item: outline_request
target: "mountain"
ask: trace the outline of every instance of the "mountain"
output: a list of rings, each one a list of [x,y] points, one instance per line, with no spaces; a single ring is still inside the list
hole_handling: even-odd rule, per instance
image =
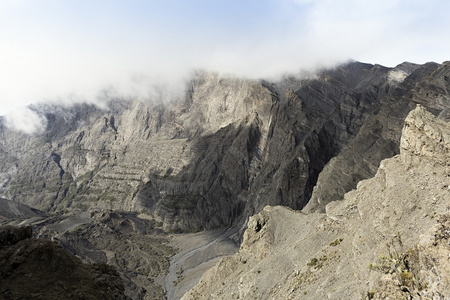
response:
[[[37,217],[41,217],[46,216],[46,213],[22,204],[5,199],[0,198],[0,222],[5,222],[13,220],[23,219],[27,219]]]
[[[184,97],[166,102],[153,102],[149,100],[110,99],[102,107],[86,104],[63,106],[44,104],[30,106],[31,110],[46,120],[46,130],[32,135],[8,128],[4,118],[0,118],[0,197],[49,213],[46,220],[23,222],[35,226],[38,236],[55,237],[66,248],[90,262],[107,262],[116,266],[125,281],[126,294],[136,299],[164,297],[160,274],[168,271],[172,277],[179,273],[180,290],[192,287],[202,274],[192,270],[208,259],[218,259],[220,253],[230,254],[231,245],[225,253],[213,248],[215,237],[205,243],[206,251],[194,251],[196,264],[188,264],[183,268],[183,263],[169,258],[173,251],[190,251],[171,248],[171,240],[179,235],[223,227],[232,228],[227,236],[230,242],[245,243],[245,232],[250,217],[266,211],[265,207],[283,206],[313,216],[321,216],[362,181],[376,175],[381,162],[400,153],[401,134],[405,118],[419,104],[443,121],[449,119],[450,62],[418,65],[406,62],[392,68],[350,61],[333,69],[326,69],[309,76],[288,76],[274,82],[233,78],[198,71],[188,83]],[[151,247],[146,248],[139,241],[140,236],[150,240]],[[313,217],[305,228],[317,225]],[[177,289],[172,284],[164,285],[166,289]],[[129,258],[125,255],[131,248],[133,253]],[[135,269],[142,263],[148,267]],[[102,240],[107,235],[111,243]]]
[[[204,274],[199,284],[181,299],[444,299],[449,296],[450,264],[448,258],[450,251],[450,227],[448,175],[450,140],[450,124],[438,119],[420,105],[406,117],[402,138],[400,154],[382,161],[376,174],[373,178],[359,182],[356,189],[346,194],[341,201],[336,201],[328,204],[324,213],[305,213],[280,206],[268,206],[260,213],[250,218],[239,253],[222,260],[214,267]]]
[[[122,299],[130,299],[125,296],[123,283],[115,269],[105,264],[97,264],[85,265],[76,257],[55,243],[47,240],[33,239],[31,227],[23,227],[19,228],[10,226],[0,227],[0,294],[2,299]]]
[[[2,197],[49,212],[94,208],[148,212],[167,230],[199,230],[231,225],[237,220],[241,222],[267,205],[281,204],[300,210],[309,202],[308,210],[323,210],[324,204],[337,199],[356,186],[359,180],[373,176],[381,159],[397,154],[402,122],[415,103],[420,103],[435,113],[445,113],[447,91],[445,78],[450,66],[431,63],[422,66],[405,63],[393,69],[354,62],[320,72],[315,79],[287,78],[279,82],[252,81],[221,77],[215,74],[200,73],[190,82],[185,98],[168,104],[112,100],[108,110],[85,104],[66,107],[43,105],[32,108],[47,119],[47,129],[42,135],[32,136],[9,130],[4,124],[0,128]],[[428,101],[426,94],[432,95],[434,101]],[[338,169],[348,169],[343,176]]]

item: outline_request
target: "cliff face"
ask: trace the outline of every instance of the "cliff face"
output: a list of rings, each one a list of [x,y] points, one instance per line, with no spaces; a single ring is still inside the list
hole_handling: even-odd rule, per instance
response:
[[[406,64],[399,65],[397,70],[392,70],[388,73],[407,71],[412,73],[408,76],[404,77],[403,81],[390,81],[397,84],[390,93],[380,99],[380,104],[376,112],[366,118],[355,138],[349,142],[348,147],[331,159],[319,175],[318,181],[305,211],[324,211],[325,206],[330,202],[342,198],[344,193],[354,188],[361,179],[370,178],[376,171],[381,160],[399,153],[399,144],[401,131],[405,117],[417,104],[421,104],[435,114],[444,117],[446,110],[443,106],[448,106],[450,97],[447,92],[448,84],[443,79],[450,71],[450,67],[448,63],[440,66],[429,62],[419,68]],[[439,87],[427,83],[432,79],[438,83]],[[440,92],[439,97],[429,96],[437,94],[437,90]],[[436,101],[437,97],[441,100]]]
[[[206,73],[198,73],[189,84],[185,96],[169,103],[153,103],[148,101],[111,99],[102,107],[84,104],[67,107],[47,105],[30,107],[47,122],[47,129],[36,136],[10,130],[0,116],[0,196],[14,202],[0,199],[0,222],[11,222],[17,225],[32,224],[40,237],[51,238],[89,262],[109,263],[117,268],[125,283],[126,294],[134,299],[164,299],[163,283],[168,290],[176,284],[165,284],[174,278],[181,284],[180,291],[170,291],[169,295],[178,295],[197,280],[200,273],[192,270],[211,257],[222,256],[223,251],[208,237],[201,248],[184,249],[197,255],[172,266],[169,257],[173,252],[167,232],[191,231],[234,225],[224,240],[239,230],[233,240],[244,239],[240,253],[225,260],[207,274],[200,283],[187,297],[223,297],[231,295],[241,298],[284,295],[288,298],[336,298],[384,297],[382,293],[406,293],[445,294],[438,283],[448,270],[436,264],[445,249],[447,224],[444,205],[447,194],[448,125],[450,101],[450,64],[402,64],[393,68],[354,62],[319,72],[312,79],[288,77],[276,82],[240,80]],[[433,267],[443,271],[431,274],[427,271]],[[161,275],[168,270],[172,273],[164,280]],[[420,237],[427,229],[430,240]],[[414,110],[419,103],[433,114],[421,108]]]
[[[237,254],[221,260],[216,266],[205,273],[197,286],[183,297],[183,299],[394,299],[442,299],[449,296],[450,265],[448,261],[449,245],[449,221],[448,157],[450,124],[436,118],[422,107],[418,107],[407,116],[402,134],[400,155],[382,161],[375,176],[371,179],[361,181],[356,189],[346,194],[342,200],[329,203],[326,207],[326,213],[313,213],[307,214],[280,206],[264,208],[262,212],[250,218],[240,250]]]
[[[224,78],[214,74],[199,73],[190,82],[185,97],[167,104],[130,101],[111,100],[107,109],[83,104],[71,107],[39,106],[32,109],[47,119],[47,130],[41,135],[28,135],[10,130],[0,121],[0,192],[3,197],[46,211],[73,211],[91,208],[147,212],[167,230],[193,230],[245,223],[248,216],[260,211],[267,205],[283,205],[307,211],[323,211],[327,203],[339,199],[361,180],[373,176],[381,160],[398,153],[402,121],[417,102],[421,103],[434,113],[446,117],[449,65],[427,64],[421,66],[407,63],[391,68],[354,62],[319,72],[315,79],[286,78],[278,82],[254,81]]]

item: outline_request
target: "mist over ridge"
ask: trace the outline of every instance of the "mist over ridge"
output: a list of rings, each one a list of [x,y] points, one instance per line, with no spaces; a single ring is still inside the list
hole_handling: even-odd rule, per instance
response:
[[[448,2],[439,0],[425,2],[398,0],[377,2],[350,0],[337,2],[328,0],[310,1],[306,0],[220,1],[210,2],[205,0],[168,2],[163,5],[154,1],[133,0],[125,4],[118,2],[103,3],[87,1],[70,2],[30,1],[5,1],[1,4],[0,25],[4,30],[0,43],[7,46],[3,48],[0,57],[0,115],[29,104],[47,100],[69,103],[97,103],[99,92],[112,89],[121,96],[152,98],[159,94],[184,88],[184,82],[191,77],[192,70],[202,70],[252,79],[275,79],[285,74],[296,74],[302,70],[313,71],[318,68],[328,68],[352,59],[392,67],[404,61],[423,63],[430,61],[442,62],[447,59],[450,44],[444,37],[450,28],[450,22],[444,13],[450,9]]]
[[[418,185],[414,176],[406,188],[398,189],[403,183],[390,187],[395,202],[399,193],[418,202],[404,200],[412,207],[402,212],[405,216],[416,213],[414,228],[406,225],[401,235],[419,234],[416,229],[426,219],[430,226],[435,220],[437,198],[432,197],[437,190],[444,200],[448,198],[446,166],[446,134],[448,126],[444,121],[449,119],[449,86],[450,62],[418,64],[402,63],[394,68],[353,61],[334,68],[271,80],[247,80],[211,72],[196,71],[178,87],[190,87],[180,98],[162,91],[175,91],[158,86],[151,90],[154,96],[131,97],[122,85],[112,86],[95,95],[97,102],[85,103],[76,95],[64,102],[32,103],[21,120],[23,126],[47,120],[45,132],[30,135],[6,127],[4,117],[0,118],[0,197],[58,216],[51,224],[39,221],[41,237],[53,237],[88,261],[112,263],[123,274],[133,274],[125,279],[126,290],[132,299],[145,299],[146,292],[157,293],[159,297],[148,295],[151,299],[178,299],[204,271],[184,264],[187,260],[183,253],[195,254],[202,269],[204,260],[234,253],[241,238],[268,236],[269,242],[261,240],[263,253],[270,253],[272,229],[277,229],[265,207],[287,206],[280,216],[289,229],[303,218],[314,233],[319,226],[325,235],[302,248],[313,251],[294,260],[307,268],[312,257],[321,258],[315,251],[321,251],[320,244],[326,245],[328,261],[322,266],[327,271],[336,257],[334,251],[345,245],[351,261],[355,240],[360,242],[361,232],[351,233],[345,228],[333,233],[337,219],[327,216],[329,206],[339,207],[334,202],[345,204],[334,214],[340,218],[363,219],[356,208],[361,202],[347,204],[342,200],[364,180],[375,175],[386,158],[397,157],[392,167],[403,180],[408,173],[396,155],[406,147],[412,149],[403,162],[424,160],[413,151],[423,151],[423,155],[432,156],[442,167],[434,174],[431,169],[420,175],[425,185]],[[171,232],[195,232],[224,226],[232,236],[227,252],[215,247],[216,236],[206,239],[202,252],[180,250],[180,260],[169,260],[172,250],[157,249],[164,241],[148,242],[154,234],[172,238]],[[382,170],[377,193],[367,193],[368,212],[363,215],[379,216],[383,238],[401,234],[397,226],[390,227],[392,220],[402,221],[397,215],[404,206],[386,205],[385,213],[392,213],[388,221],[370,208],[374,194],[381,194],[390,180]],[[363,276],[370,276],[366,266],[379,256],[379,251],[370,246],[370,251],[364,251],[363,264],[356,260]],[[368,286],[364,277],[360,285],[354,285],[355,280],[344,280],[355,289],[350,289],[335,281],[344,294],[355,293],[362,294]],[[418,122],[413,126],[414,118],[409,118],[411,131],[402,142],[402,128],[407,114],[419,104],[424,108],[415,109]],[[293,274],[293,282],[284,280],[288,292],[304,292],[291,288],[290,283],[297,285],[302,269],[293,269],[289,259],[286,275]],[[274,277],[270,265],[255,276],[259,283],[262,276]],[[153,78],[136,76],[134,83],[153,82]],[[238,266],[252,264],[248,257],[238,257]],[[285,220],[283,212],[290,211],[295,221]],[[374,221],[368,221],[366,233],[372,234]],[[311,232],[302,225],[293,234]],[[437,131],[424,129],[422,119]],[[214,280],[223,288],[241,284],[222,285],[223,280]],[[168,271],[163,283],[155,278]],[[325,217],[329,219],[328,226],[320,227]],[[307,292],[313,300],[316,287]],[[347,228],[361,229],[355,222]],[[347,261],[337,268],[347,270]],[[284,243],[290,244],[292,238],[283,238]],[[381,196],[379,205],[384,205],[385,197]],[[428,146],[423,147],[424,136]],[[379,246],[381,240],[372,240]]]
[[[191,87],[203,76],[207,74],[226,80],[280,82],[287,78],[306,79],[313,79],[317,77],[317,73],[329,68],[322,67],[308,70],[306,69],[293,73],[281,73],[273,76],[261,77],[241,76],[237,74],[216,72],[203,69],[191,70],[184,75],[177,78],[173,78],[169,79],[155,76],[148,76],[141,74],[135,74],[128,79],[121,82],[118,81],[114,84],[105,85],[101,89],[68,94],[66,97],[60,96],[52,98],[46,97],[41,100],[26,106],[20,106],[9,112],[4,117],[6,126],[10,129],[20,131],[26,134],[34,135],[43,133],[47,125],[47,120],[45,116],[45,112],[53,112],[57,108],[59,114],[67,113],[59,109],[69,108],[74,105],[86,104],[95,106],[106,111],[110,110],[111,101],[121,101],[125,102],[137,100],[149,105],[166,105],[174,102],[185,101],[186,94]]]
[[[93,105],[105,111],[112,110],[111,103],[137,101],[151,106],[178,103],[186,101],[189,91],[202,76],[212,76],[222,80],[257,82],[266,82],[270,84],[281,85],[284,89],[289,87],[283,85],[291,81],[298,82],[302,80],[313,80],[328,72],[333,72],[339,68],[352,64],[367,64],[351,59],[335,62],[328,65],[319,64],[290,72],[285,71],[264,76],[248,75],[236,73],[224,73],[203,69],[193,69],[185,72],[183,76],[170,78],[166,77],[150,76],[142,74],[135,74],[122,81],[118,81],[114,84],[105,85],[98,89],[85,90],[81,93],[72,92],[64,96],[47,97],[27,106],[19,106],[4,116],[5,124],[8,128],[31,135],[38,135],[45,132],[47,124],[46,113],[56,113],[62,115],[66,115],[71,106],[84,104]],[[404,62],[396,65],[409,64],[409,62]]]

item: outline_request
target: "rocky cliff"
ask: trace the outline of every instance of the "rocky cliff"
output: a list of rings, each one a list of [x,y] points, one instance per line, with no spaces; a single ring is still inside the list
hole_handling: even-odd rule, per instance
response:
[[[102,106],[83,104],[64,106],[42,104],[29,107],[46,125],[46,129],[30,134],[10,129],[4,117],[0,117],[0,196],[9,200],[0,199],[0,222],[18,225],[32,225],[38,237],[52,239],[87,262],[107,263],[116,267],[124,282],[126,295],[134,299],[178,299],[184,291],[196,284],[203,271],[220,257],[235,252],[235,242],[244,241],[238,255],[222,262],[213,272],[226,274],[227,263],[239,273],[230,273],[233,278],[210,273],[190,295],[196,297],[217,292],[238,294],[229,284],[238,284],[240,297],[282,294],[298,298],[301,292],[322,298],[325,294],[353,297],[360,292],[373,298],[382,284],[380,274],[390,269],[391,281],[400,276],[392,269],[412,272],[415,283],[401,286],[416,294],[418,276],[408,267],[407,254],[414,250],[417,240],[415,220],[421,218],[424,228],[437,221],[440,210],[428,205],[445,197],[445,156],[446,124],[433,118],[448,120],[450,103],[450,63],[420,65],[404,63],[394,68],[351,62],[329,70],[322,70],[310,77],[286,77],[275,82],[246,80],[199,72],[188,83],[183,97],[166,102],[153,102],[149,99],[106,99]],[[353,279],[367,271],[371,276],[364,291],[361,284],[347,291],[336,283],[339,277],[324,276],[325,270]],[[215,233],[186,233],[207,229],[232,226],[219,239]],[[419,104],[432,113],[420,109],[408,117],[402,140],[402,129],[407,115]],[[277,282],[272,269],[281,273],[287,285]],[[257,275],[271,277],[264,286],[259,286]],[[437,167],[426,176],[421,173],[434,161]],[[443,188],[427,193],[428,181]],[[415,201],[394,200],[410,193]],[[263,259],[255,274],[251,273],[258,257]],[[175,242],[191,239],[199,239],[199,244]],[[376,188],[363,180],[374,177]],[[224,283],[223,288],[214,285],[211,278]],[[377,265],[370,270],[357,263]],[[389,249],[383,248],[380,242],[390,243]],[[400,230],[404,224],[411,226],[407,231]],[[425,262],[415,259],[420,269]],[[344,268],[352,264],[351,274]],[[382,161],[399,154],[395,159]],[[408,211],[414,218],[405,217]]]
[[[111,99],[104,108],[84,104],[67,107],[41,105],[30,108],[47,121],[47,128],[41,135],[29,135],[8,129],[5,122],[0,122],[0,192],[3,197],[49,212],[83,210],[90,208],[147,212],[167,230],[196,230],[245,223],[248,217],[268,205],[285,205],[295,209],[306,207],[307,211],[323,211],[326,204],[340,198],[361,180],[373,176],[381,159],[398,153],[402,121],[416,103],[420,103],[436,114],[447,115],[449,64],[433,64],[418,65],[404,63],[394,68],[352,62],[330,70],[323,70],[312,79],[288,77],[277,82],[253,81],[222,77],[216,74],[198,73],[189,83],[184,97],[168,103]]]
[[[267,207],[260,213],[250,218],[241,247],[237,254],[221,260],[216,266],[205,273],[197,286],[185,295],[182,299],[444,299],[450,296],[450,266],[448,258],[450,251],[449,173],[450,125],[434,116],[419,105],[406,119],[401,140],[400,155],[382,161],[376,174],[373,178],[359,182],[356,189],[346,194],[341,201],[330,202],[325,208],[325,213],[304,213],[279,206]]]

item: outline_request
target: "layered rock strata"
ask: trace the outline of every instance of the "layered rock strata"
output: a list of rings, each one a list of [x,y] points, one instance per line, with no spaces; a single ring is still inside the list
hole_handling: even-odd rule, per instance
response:
[[[85,104],[66,107],[43,105],[31,108],[47,121],[47,129],[40,135],[29,135],[8,129],[5,122],[0,122],[0,192],[3,197],[48,212],[62,212],[83,211],[90,208],[149,213],[166,230],[191,231],[245,223],[248,217],[260,211],[267,205],[283,205],[307,211],[323,211],[327,203],[339,199],[361,180],[374,175],[381,160],[398,153],[403,119],[416,103],[421,103],[435,114],[445,118],[447,114],[449,64],[431,64],[419,65],[405,63],[393,68],[352,62],[330,70],[322,70],[313,79],[288,77],[278,82],[252,81],[221,77],[215,74],[199,73],[189,83],[185,97],[165,104],[159,102],[110,99],[107,109]]]

